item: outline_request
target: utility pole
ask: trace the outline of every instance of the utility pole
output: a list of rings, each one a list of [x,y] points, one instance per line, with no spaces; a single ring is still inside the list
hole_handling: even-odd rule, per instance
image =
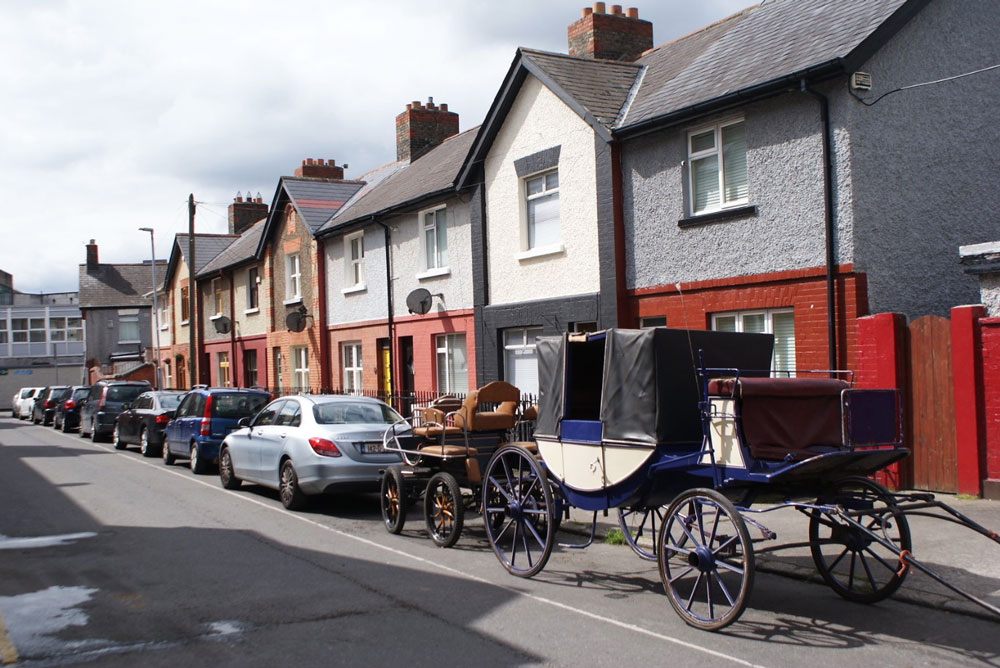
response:
[[[188,204],[189,221],[188,258],[189,283],[188,288],[189,312],[189,362],[191,386],[197,385],[199,381],[198,370],[198,356],[196,336],[196,327],[198,320],[198,315],[196,309],[196,291],[197,287],[195,279],[195,213],[196,209],[193,194],[189,194]]]

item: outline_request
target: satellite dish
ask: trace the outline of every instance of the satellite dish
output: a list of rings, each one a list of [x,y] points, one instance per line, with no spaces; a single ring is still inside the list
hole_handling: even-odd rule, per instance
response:
[[[300,311],[296,310],[291,312],[286,315],[285,322],[287,330],[298,333],[303,331],[306,326],[306,316]]]
[[[405,302],[410,313],[421,315],[428,313],[432,304],[432,295],[427,289],[421,288],[417,288],[408,294]]]
[[[231,331],[232,327],[231,321],[228,317],[222,316],[214,321],[214,326],[217,333],[222,334],[227,334]]]

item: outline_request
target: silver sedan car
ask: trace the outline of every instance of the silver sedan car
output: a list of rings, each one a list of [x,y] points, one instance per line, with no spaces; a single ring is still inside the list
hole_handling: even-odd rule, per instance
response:
[[[241,428],[225,437],[220,450],[219,467],[221,483],[226,489],[237,489],[244,480],[278,490],[283,506],[292,510],[304,508],[310,495],[354,491],[378,491],[385,467],[400,461],[398,453],[384,451],[382,436],[388,426],[402,419],[391,407],[375,399],[337,395],[303,395],[285,397],[272,401],[251,420],[241,421]]]

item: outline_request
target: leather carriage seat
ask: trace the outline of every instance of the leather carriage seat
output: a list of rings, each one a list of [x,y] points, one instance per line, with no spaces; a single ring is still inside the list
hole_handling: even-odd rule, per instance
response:
[[[515,386],[503,381],[494,381],[468,394],[461,409],[455,414],[455,425],[471,432],[480,431],[504,431],[515,427],[517,409],[520,399],[520,392]],[[483,411],[479,409],[484,405],[496,405],[493,410]]]
[[[413,427],[413,435],[428,439],[436,439],[444,435],[454,435],[462,433],[462,429],[452,424],[446,424],[448,415],[462,408],[462,401],[451,395],[444,395],[434,400],[428,407],[415,408],[414,412],[419,415],[419,426]]]
[[[842,421],[842,392],[850,387],[844,380],[824,378],[763,378],[745,377],[738,380],[732,378],[714,379],[709,383],[709,394],[714,396],[733,397],[737,400],[743,435],[753,457],[760,459],[796,461],[826,451],[843,448]]]

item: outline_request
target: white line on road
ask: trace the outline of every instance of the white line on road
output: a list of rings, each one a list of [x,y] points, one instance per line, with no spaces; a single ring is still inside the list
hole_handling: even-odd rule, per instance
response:
[[[126,457],[126,461],[145,466],[159,472],[174,475],[183,480],[199,484],[216,491],[224,493],[230,498],[243,501],[280,514],[284,517],[300,521],[347,539],[394,554],[400,557],[427,565],[436,570],[443,570],[457,577],[500,588],[509,593],[622,629],[644,635],[740,665],[761,668],[765,667],[708,648],[646,629],[636,625],[594,613],[550,599],[522,591],[510,586],[495,582],[448,567],[438,562],[423,558],[326,525],[301,515],[295,514],[253,498],[240,495],[231,494],[219,486],[178,471],[159,466],[145,460]],[[113,448],[94,443],[86,443],[113,454],[121,454]],[[56,431],[56,435],[70,437]]]

